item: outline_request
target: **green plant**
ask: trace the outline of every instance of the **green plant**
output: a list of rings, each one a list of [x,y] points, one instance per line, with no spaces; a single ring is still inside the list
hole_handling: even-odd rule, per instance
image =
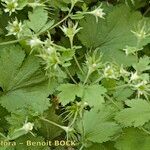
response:
[[[0,118],[0,149],[5,150],[53,150],[118,150],[148,150],[150,146],[149,142],[150,138],[150,52],[150,25],[148,0],[120,0],[116,1],[76,0],[1,0],[0,13]],[[67,141],[72,141],[72,144],[67,144],[62,145],[54,142],[62,140]],[[36,145],[31,144],[31,140]],[[42,142],[46,144],[41,145]]]

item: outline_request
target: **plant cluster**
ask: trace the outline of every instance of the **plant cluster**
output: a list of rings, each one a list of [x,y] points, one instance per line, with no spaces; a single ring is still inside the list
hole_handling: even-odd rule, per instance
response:
[[[0,141],[7,142],[14,142],[18,143],[14,146],[0,144],[0,150],[104,150],[150,150],[150,44],[150,11],[149,0],[54,0],[1,0],[0,3]],[[28,140],[36,142],[42,142],[60,140],[73,141],[76,145],[55,146],[57,145],[31,146],[25,144]]]

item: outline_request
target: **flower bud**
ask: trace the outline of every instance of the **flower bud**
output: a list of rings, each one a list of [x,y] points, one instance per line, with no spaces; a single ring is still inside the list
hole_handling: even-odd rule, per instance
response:
[[[112,78],[116,79],[117,78],[115,72],[114,68],[112,66],[108,65],[109,66],[105,67],[104,72],[104,77],[107,78]]]
[[[137,37],[137,39],[143,40],[142,39],[148,38],[146,37],[150,36],[149,27],[150,26],[146,25],[146,22],[140,21],[135,28],[133,32],[133,30],[130,31]]]
[[[64,26],[60,27],[61,29],[68,38],[72,40],[76,33],[78,33],[81,28],[82,30],[81,26],[80,28],[77,28],[78,24],[77,22],[75,25],[70,21],[68,21],[68,27]]]
[[[98,18],[106,19],[103,17],[107,14],[104,13],[102,8],[101,7],[102,5],[99,6],[99,7],[94,10],[90,12],[87,12],[87,14],[91,14],[95,16],[96,18],[96,22],[98,22]]]
[[[27,132],[32,131],[34,126],[34,124],[30,122],[28,122],[24,124],[22,128],[23,129]]]
[[[134,81],[139,79],[139,75],[137,74],[137,70],[134,74],[133,71],[131,74],[130,81]]]
[[[126,55],[132,54],[136,54],[134,53],[140,50],[142,50],[142,48],[133,47],[129,46],[125,46],[127,47],[122,50],[124,50]]]
[[[30,44],[31,48],[41,45],[43,43],[39,38],[35,37],[33,37],[29,42],[29,46]]]

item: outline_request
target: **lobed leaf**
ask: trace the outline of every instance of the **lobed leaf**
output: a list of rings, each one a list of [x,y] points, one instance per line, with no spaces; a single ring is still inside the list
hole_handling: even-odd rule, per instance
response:
[[[29,55],[26,59],[24,53],[21,49],[20,47],[12,45],[12,46],[5,47],[1,47],[0,56],[0,70],[1,74],[0,79],[0,87],[2,87],[3,91],[0,98],[0,104],[4,107],[10,112],[14,112],[19,109],[26,109],[28,108],[33,110],[34,112],[41,113],[49,107],[48,94],[48,85],[46,81],[46,79],[40,68],[39,59],[35,57]]]
[[[126,108],[122,110],[116,115],[115,119],[120,123],[126,127],[130,126],[139,127],[137,126],[142,126],[147,122],[150,120],[150,103],[145,100],[141,99],[135,99],[133,100],[128,100],[125,102],[127,106],[131,107],[130,108]]]

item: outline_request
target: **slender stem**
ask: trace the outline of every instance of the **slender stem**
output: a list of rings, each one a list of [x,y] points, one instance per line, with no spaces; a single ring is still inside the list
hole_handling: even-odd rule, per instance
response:
[[[60,21],[54,25],[48,30],[50,30],[58,26],[62,23],[67,19],[68,19],[68,18],[70,15],[70,13]]]
[[[82,139],[81,137],[82,141],[82,145],[79,150],[82,150],[84,147],[85,135],[84,125],[83,118],[83,112],[80,117],[81,117],[81,122],[82,134]]]
[[[4,138],[5,140],[7,138],[4,134],[0,133],[0,136]]]
[[[70,127],[74,124],[77,118],[78,112],[78,110],[77,110],[74,116],[73,120],[69,126]]]
[[[140,127],[138,128],[144,131],[144,132],[150,135],[150,131],[149,131],[142,127]]]
[[[106,94],[104,96],[109,100],[120,110],[122,109],[114,102],[114,101],[111,97]]]
[[[84,145],[82,145],[79,150],[82,150],[84,147]]]
[[[145,17],[150,10],[150,6],[145,12],[143,15],[143,17],[144,15]]]
[[[109,90],[119,89],[120,88],[124,88],[130,86],[130,84],[122,84],[124,85],[117,86],[113,88],[109,88]]]
[[[36,136],[33,132],[29,131],[29,132],[32,136],[36,137]]]
[[[87,75],[83,84],[84,86],[86,84],[91,73],[90,72],[89,70],[87,74]]]
[[[75,55],[73,57],[78,67],[82,74],[84,74],[84,73],[77,59]]]
[[[82,73],[83,75],[84,73],[75,55],[73,57],[79,69]],[[73,49],[73,38],[69,38],[71,49]]]
[[[102,77],[98,78],[96,81],[95,80],[93,84],[97,84],[96,83],[101,81],[103,78],[104,77]]]
[[[66,133],[66,139],[68,142],[69,139],[69,135],[67,131]]]
[[[140,38],[137,39],[137,43],[136,47],[137,49],[135,53],[136,53],[136,63],[138,63],[138,51],[141,40]]]
[[[65,17],[60,21],[55,24],[45,31],[41,32],[40,32],[37,34],[36,35],[38,36],[45,33],[46,32],[53,29],[58,26],[66,20],[70,15],[69,13],[66,17]]]
[[[61,20],[55,24],[45,31],[44,31],[40,33],[37,34],[39,35],[43,34],[49,30],[51,30],[58,26],[62,23],[67,19],[69,18],[72,11],[74,7],[74,5],[71,5],[71,7],[67,15]]]
[[[84,73],[77,59],[75,55],[73,57],[79,69],[82,73],[83,75]]]
[[[0,43],[0,46],[4,45],[13,44],[19,42],[23,40],[26,40],[24,39],[16,39],[18,40],[9,41]]]
[[[69,76],[74,83],[77,84],[77,82],[75,80],[72,76],[70,72],[66,67],[65,69],[66,71]]]
[[[70,113],[66,115],[63,119],[64,122],[70,118],[72,117],[72,113]]]
[[[66,132],[67,140],[68,141],[69,134],[70,130],[70,126],[62,126],[54,122],[41,117],[40,118],[40,119],[51,124],[60,128]]]
[[[54,122],[44,118],[40,117],[40,119],[51,124],[60,128],[66,131],[65,128],[68,128],[66,126],[62,126]]]

